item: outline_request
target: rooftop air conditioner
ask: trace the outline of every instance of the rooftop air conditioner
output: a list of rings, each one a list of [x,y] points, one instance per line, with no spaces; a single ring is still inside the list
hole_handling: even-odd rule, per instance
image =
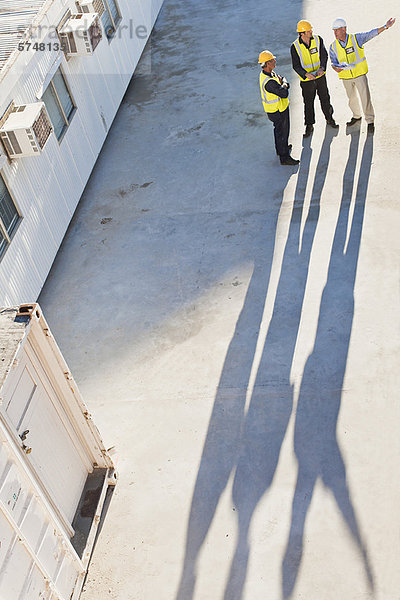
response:
[[[10,158],[17,158],[21,157],[39,155],[43,149],[53,129],[43,101],[30,104],[15,106],[0,130],[0,138]]]
[[[78,0],[77,4],[79,12],[84,13],[97,13],[101,17],[105,10],[105,8],[103,0]]]
[[[75,56],[87,56],[93,53],[101,39],[102,35],[98,13],[81,13],[71,15],[63,26],[59,30],[59,36],[64,52],[68,57]]]

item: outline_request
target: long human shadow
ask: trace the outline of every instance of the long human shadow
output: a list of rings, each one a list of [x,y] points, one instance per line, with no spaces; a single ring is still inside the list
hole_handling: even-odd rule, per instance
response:
[[[278,174],[281,196],[265,214],[259,237],[252,241],[256,252],[253,270],[242,309],[239,315],[226,355],[218,386],[193,493],[188,523],[184,561],[179,585],[175,600],[189,600],[193,597],[196,581],[197,561],[221,497],[237,461],[240,436],[243,424],[247,387],[250,376],[268,288],[275,243],[276,228],[284,190],[290,176],[289,172],[285,171]],[[270,198],[267,194],[265,202],[270,202]]]
[[[255,507],[272,483],[293,405],[293,391],[290,379],[290,373],[299,327],[313,241],[320,213],[320,200],[330,159],[330,146],[336,132],[326,130],[315,173],[311,195],[311,199],[300,246],[302,218],[311,157],[310,145],[303,148],[298,179],[292,208],[292,212],[272,314],[255,380],[253,391],[244,423],[237,466],[234,479],[232,495],[238,522],[238,538],[225,591],[225,600],[240,600],[243,593],[250,551],[249,530]]]
[[[366,197],[373,150],[373,136],[367,137],[364,145],[352,219],[347,245],[346,240],[350,216],[350,210],[359,141],[359,131],[352,135],[347,165],[344,174],[340,209],[333,242],[327,280],[322,296],[316,337],[313,349],[306,363],[300,388],[295,424],[294,445],[298,466],[298,477],[292,505],[291,526],[287,545],[282,565],[282,595],[284,599],[291,598],[302,560],[304,529],[316,482],[319,478],[332,493],[359,552],[363,563],[369,587],[372,591],[374,586],[373,576],[365,545],[362,538],[346,477],[346,468],[338,442],[336,429],[339,414],[354,313],[354,289],[362,230]]]

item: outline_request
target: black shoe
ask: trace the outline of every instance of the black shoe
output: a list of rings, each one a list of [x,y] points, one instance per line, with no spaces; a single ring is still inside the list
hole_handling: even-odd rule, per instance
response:
[[[292,149],[292,144],[289,144],[288,147],[289,155]],[[277,156],[279,156],[278,152],[276,152]]]
[[[339,125],[333,120],[335,119],[329,119],[331,120],[327,120],[327,125],[328,125],[333,128],[335,129],[339,128]]]
[[[375,127],[373,122],[371,123],[369,123],[367,127],[367,131],[369,134],[373,134],[375,130]]]
[[[281,157],[280,161],[281,163],[281,165],[286,165],[293,166],[298,165],[300,161],[292,158],[289,154],[287,157]]]
[[[306,125],[305,133],[303,134],[303,138],[308,138],[312,133],[314,129],[313,125],[312,124],[310,125]]]
[[[351,126],[360,121],[361,119],[361,117],[358,118],[352,117],[351,120],[346,123],[347,126]]]

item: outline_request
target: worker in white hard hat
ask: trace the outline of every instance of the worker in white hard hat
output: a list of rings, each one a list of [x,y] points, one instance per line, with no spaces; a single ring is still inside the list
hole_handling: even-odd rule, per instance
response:
[[[259,63],[262,69],[259,76],[259,80],[262,104],[269,119],[273,124],[274,130],[275,149],[282,165],[286,165],[293,166],[298,164],[299,160],[293,159],[290,154],[291,146],[288,142],[290,126],[289,117],[289,100],[288,96],[289,84],[285,78],[275,73],[274,69],[276,65],[276,58],[269,50],[263,50],[259,56]]]
[[[395,18],[390,18],[384,26],[373,29],[367,33],[347,34],[347,25],[344,19],[338,18],[331,24],[336,39],[330,46],[330,58],[333,68],[338,74],[344,85],[347,94],[352,115],[351,119],[347,122],[347,126],[352,126],[361,120],[360,98],[367,126],[368,133],[374,133],[375,128],[374,121],[375,117],[371,99],[367,76],[368,67],[363,48],[364,44],[384,31],[392,27],[395,22]]]
[[[304,119],[306,128],[303,137],[306,138],[312,134],[315,122],[314,100],[318,93],[322,111],[325,117],[327,124],[336,129],[339,127],[335,122],[333,118],[333,108],[330,101],[330,97],[325,74],[327,65],[328,55],[322,38],[317,35],[313,35],[313,28],[311,23],[306,20],[300,20],[297,25],[298,38],[291,44],[291,55],[293,68],[300,78],[300,83],[304,105]]]

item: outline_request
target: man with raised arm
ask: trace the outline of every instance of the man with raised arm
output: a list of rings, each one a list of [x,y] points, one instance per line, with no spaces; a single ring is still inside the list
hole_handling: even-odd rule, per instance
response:
[[[367,77],[368,67],[364,52],[364,44],[384,31],[392,27],[395,22],[395,18],[390,18],[384,26],[373,29],[365,33],[347,34],[347,25],[344,19],[336,18],[332,26],[336,40],[330,46],[330,56],[332,67],[338,74],[344,85],[348,98],[352,116],[346,125],[351,126],[361,120],[360,99],[367,125],[368,133],[374,133],[374,114]]]

